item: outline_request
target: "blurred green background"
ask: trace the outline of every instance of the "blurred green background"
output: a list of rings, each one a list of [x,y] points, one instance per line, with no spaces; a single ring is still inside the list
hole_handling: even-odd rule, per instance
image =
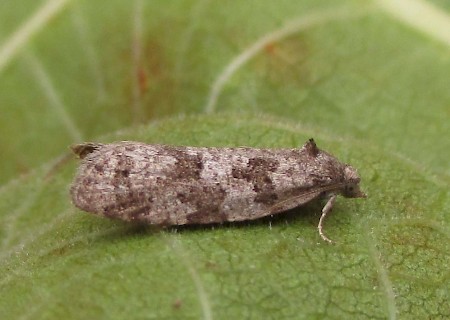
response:
[[[305,0],[215,1],[209,0],[157,1],[20,0],[0,2],[0,319],[59,319],[114,318],[165,319],[366,319],[444,319],[450,317],[449,299],[450,231],[449,223],[450,141],[450,2],[407,0],[346,1]],[[327,234],[338,243],[332,246],[322,242],[316,231],[321,206],[320,202],[260,221],[220,226],[189,227],[160,230],[133,227],[80,212],[71,205],[68,190],[78,162],[68,152],[68,145],[85,141],[139,140],[154,143],[207,146],[299,147],[311,136],[326,150],[359,169],[367,200],[338,199],[336,208],[325,224]]]

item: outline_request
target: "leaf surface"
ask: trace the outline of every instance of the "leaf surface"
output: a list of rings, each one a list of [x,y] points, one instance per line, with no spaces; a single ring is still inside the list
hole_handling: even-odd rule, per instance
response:
[[[271,1],[245,2],[181,1],[177,2],[69,1],[51,0],[47,2],[5,2],[0,5],[0,165],[0,318],[84,319],[89,318],[219,319],[240,318],[308,319],[377,318],[450,318],[447,306],[450,258],[449,193],[450,122],[449,45],[431,28],[426,30],[393,14],[382,0],[363,5],[358,1]],[[331,246],[321,240],[316,228],[322,203],[315,203],[260,221],[213,226],[173,228],[166,230],[136,227],[80,212],[71,205],[68,190],[77,165],[66,146],[83,141],[137,140],[152,143],[210,146],[297,147],[313,136],[321,148],[358,168],[368,199],[340,199],[325,225],[326,234],[338,242]],[[447,18],[450,5],[444,1],[434,1],[421,17]],[[25,28],[35,16],[42,18],[40,25]],[[397,5],[414,5],[422,1],[391,1]]]

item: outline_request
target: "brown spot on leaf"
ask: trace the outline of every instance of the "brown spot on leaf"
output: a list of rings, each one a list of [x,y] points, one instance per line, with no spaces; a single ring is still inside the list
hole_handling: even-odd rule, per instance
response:
[[[167,57],[166,46],[160,42],[168,37],[170,32],[164,26],[170,22],[166,20],[159,28],[160,32],[157,37],[147,37],[140,39],[135,39],[141,42],[132,44],[140,48],[139,57],[132,56],[136,53],[131,50],[127,52],[126,61],[134,60],[136,68],[133,73],[129,73],[132,78],[125,78],[125,89],[129,96],[129,100],[135,102],[139,102],[140,110],[134,111],[134,120],[138,122],[143,122],[150,118],[173,112],[174,106],[178,95],[174,94],[177,88],[177,80],[173,76],[173,65]],[[172,20],[171,24],[176,22]],[[153,106],[158,106],[158,108],[152,107]]]
[[[181,299],[177,299],[173,302],[172,307],[176,310],[177,310],[181,308],[183,303],[182,304],[182,300]]]
[[[269,82],[279,86],[291,85],[294,83],[300,87],[310,86],[315,79],[311,77],[310,64],[305,62],[309,61],[309,51],[308,42],[301,34],[294,37],[289,37],[282,40],[283,41],[270,42],[265,45],[263,49],[263,54],[256,56],[252,65],[257,73],[265,77]]]
[[[139,86],[139,92],[140,96],[142,96],[147,92],[148,88],[148,77],[147,70],[141,66],[136,71],[137,82]]]

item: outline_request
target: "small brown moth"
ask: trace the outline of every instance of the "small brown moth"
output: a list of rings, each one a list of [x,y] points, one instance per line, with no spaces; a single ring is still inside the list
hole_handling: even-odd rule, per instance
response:
[[[366,196],[359,188],[360,178],[355,169],[349,165],[341,163],[334,157],[318,148],[312,138],[301,149],[262,149],[245,147],[227,148],[187,147],[181,146],[155,145],[126,141],[109,144],[87,143],[72,146],[72,150],[83,160],[71,188],[72,202],[82,210],[113,218],[165,226],[174,225],[218,223],[228,221],[252,220],[285,211],[304,204],[318,198],[327,198],[318,226],[319,233],[324,240],[332,242],[323,232],[323,221],[332,208],[338,194],[348,198],[360,198]]]

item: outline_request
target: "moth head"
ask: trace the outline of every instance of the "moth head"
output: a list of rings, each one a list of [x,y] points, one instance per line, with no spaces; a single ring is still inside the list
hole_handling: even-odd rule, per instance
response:
[[[349,165],[345,165],[344,172],[344,179],[345,183],[343,188],[342,190],[342,194],[344,197],[351,198],[365,198],[366,194],[362,191],[361,192],[359,184],[360,182],[360,178],[358,174],[356,169],[355,169]]]

